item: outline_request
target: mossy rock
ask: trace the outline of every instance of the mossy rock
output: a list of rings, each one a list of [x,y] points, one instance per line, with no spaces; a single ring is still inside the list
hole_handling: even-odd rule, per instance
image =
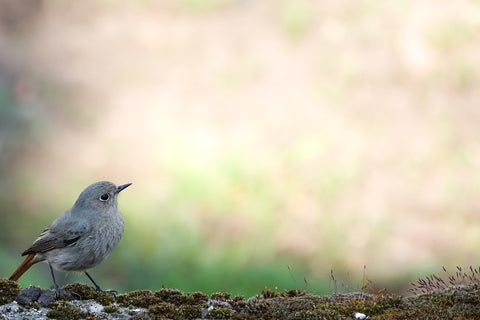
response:
[[[208,295],[198,292],[184,294],[180,291],[176,289],[162,289],[155,292],[154,296],[161,298],[163,302],[168,302],[178,306],[183,305],[201,305],[205,304],[208,300]]]
[[[115,301],[115,296],[111,293],[98,291],[91,287],[87,285],[78,283],[71,284],[67,285],[62,289],[69,291],[73,294],[73,298],[77,298],[83,300],[87,300],[92,299],[105,306],[110,304]]]
[[[162,298],[155,295],[149,290],[136,290],[126,294],[122,294],[117,296],[117,301],[120,306],[127,307],[136,307],[147,308],[150,306],[163,302]]]
[[[66,301],[57,301],[51,305],[51,310],[47,313],[47,317],[49,318],[61,320],[77,320],[82,318],[81,310],[77,307],[73,306],[69,303]]]
[[[256,319],[283,319],[287,320],[306,319],[327,319],[350,320],[355,312],[366,314],[370,320],[451,319],[480,319],[480,285],[476,284],[456,286],[409,297],[404,297],[381,291],[371,294],[361,292],[345,294],[335,294],[328,296],[320,296],[306,293],[301,290],[277,291],[265,290],[260,294],[247,300],[240,296],[232,298],[229,293],[214,293],[209,300],[207,295],[199,292],[185,294],[175,289],[162,289],[154,293],[148,290],[139,290],[117,296],[117,304],[113,304],[114,295],[98,292],[87,285],[73,284],[64,288],[82,300],[94,300],[106,306],[93,313],[81,311],[81,307],[93,301],[69,301],[59,300],[52,304],[49,312],[44,308],[37,309],[36,305],[30,304],[15,311],[6,305],[4,318],[16,313],[24,313],[20,317],[29,318],[28,312],[38,312],[55,319],[103,319],[119,317],[185,320],[202,318],[211,319],[251,320]],[[6,303],[13,301],[20,291],[17,283],[3,279],[0,283],[0,300]]]
[[[18,283],[17,282],[6,279],[0,279],[0,305],[6,304],[12,302],[19,293],[21,289]]]
[[[181,314],[178,308],[174,305],[170,303],[165,302],[161,302],[151,306],[148,309],[150,316],[154,319],[176,319],[180,320],[181,319],[185,319]]]
[[[208,313],[209,318],[216,319],[230,319],[232,315],[233,311],[231,309],[224,307],[216,307],[211,310]]]

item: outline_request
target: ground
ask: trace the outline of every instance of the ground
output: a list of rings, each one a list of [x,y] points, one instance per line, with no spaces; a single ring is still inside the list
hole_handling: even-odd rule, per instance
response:
[[[363,292],[325,296],[312,295],[301,290],[271,290],[267,288],[260,294],[248,299],[241,296],[233,297],[227,293],[215,293],[210,296],[199,292],[183,293],[175,289],[162,289],[154,292],[147,290],[139,290],[115,296],[109,293],[98,292],[86,285],[76,283],[63,287],[72,293],[73,299],[62,295],[56,298],[53,291],[34,288],[21,289],[16,282],[4,279],[0,281],[0,319],[168,319],[313,319],[355,319],[355,313],[359,320],[364,314],[369,319],[480,319],[480,291],[477,283],[466,286],[454,286],[408,297],[391,294],[384,290],[371,295]]]

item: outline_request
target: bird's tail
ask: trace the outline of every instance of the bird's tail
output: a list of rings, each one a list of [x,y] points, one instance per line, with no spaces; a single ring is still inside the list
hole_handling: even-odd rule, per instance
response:
[[[37,254],[33,253],[28,255],[25,259],[19,266],[12,274],[9,278],[9,280],[16,281],[32,266],[40,260],[34,259],[36,255]]]

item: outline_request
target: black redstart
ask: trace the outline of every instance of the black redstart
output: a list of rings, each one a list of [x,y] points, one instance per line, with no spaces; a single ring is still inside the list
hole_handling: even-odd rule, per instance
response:
[[[45,229],[29,248],[21,254],[28,256],[13,273],[9,279],[15,281],[34,264],[45,260],[49,265],[54,284],[55,290],[60,293],[64,293],[57,284],[52,267],[58,270],[84,272],[93,283],[97,291],[103,291],[87,272],[90,268],[94,267],[106,259],[121,239],[124,227],[123,218],[117,207],[118,194],[132,184],[130,183],[119,186],[107,181],[100,181],[89,186],[81,193],[71,209],[67,210]]]

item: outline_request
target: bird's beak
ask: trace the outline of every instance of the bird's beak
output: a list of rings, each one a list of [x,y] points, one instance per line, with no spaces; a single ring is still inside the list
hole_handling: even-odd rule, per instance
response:
[[[128,184],[121,185],[117,187],[117,191],[116,192],[117,194],[132,184],[133,183],[126,183]]]

